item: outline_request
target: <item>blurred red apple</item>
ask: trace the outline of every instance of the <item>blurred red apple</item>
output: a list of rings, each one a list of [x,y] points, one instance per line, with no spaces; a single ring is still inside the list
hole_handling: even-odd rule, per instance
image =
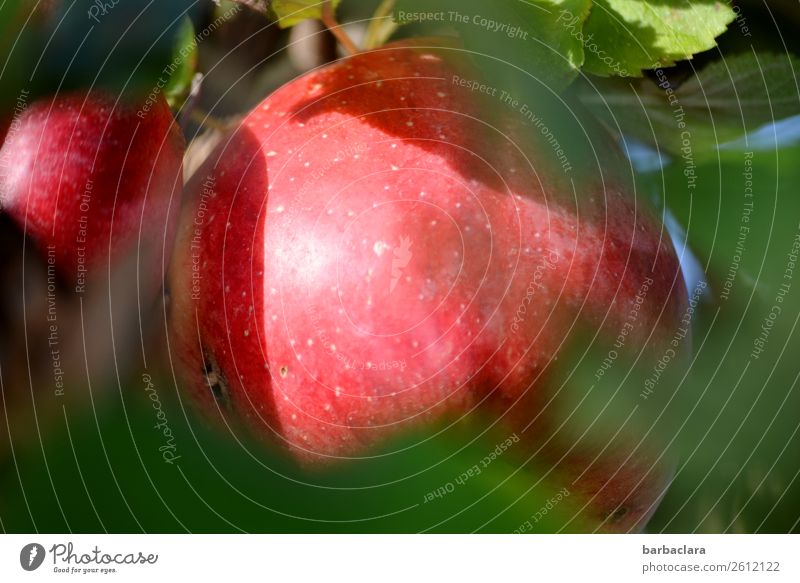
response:
[[[663,492],[667,474],[648,453],[620,448],[601,456],[549,439],[558,423],[546,417],[547,371],[574,326],[589,325],[607,339],[618,334],[644,285],[650,290],[628,337],[632,349],[650,341],[662,346],[681,316],[686,301],[678,262],[659,223],[636,204],[618,150],[600,133],[593,144],[602,158],[594,172],[572,172],[548,141],[530,108],[514,110],[498,102],[500,92],[470,84],[478,75],[444,46],[424,48],[420,45],[393,45],[349,58],[303,76],[280,89],[252,111],[191,179],[169,278],[171,347],[187,388],[214,415],[231,412],[259,433],[281,441],[302,463],[312,466],[367,455],[371,447],[399,431],[482,410],[524,436],[526,456],[535,453],[590,502],[587,514],[608,529],[625,530],[642,525]],[[573,193],[570,178],[581,176]]]
[[[164,270],[163,247],[170,248],[182,181],[183,138],[165,101],[161,97],[153,104],[133,103],[99,91],[66,94],[30,103],[11,122],[0,155],[0,203],[45,256],[53,259],[61,277],[76,284],[77,291],[84,291],[88,274],[135,251],[145,260],[149,280]]]
[[[7,133],[0,152],[0,200],[5,214],[0,220],[0,236],[4,251],[0,266],[5,286],[0,298],[0,350],[7,429],[0,433],[0,459],[8,446],[35,437],[50,421],[61,423],[68,404],[83,404],[118,386],[134,368],[143,369],[150,336],[151,318],[174,238],[182,179],[183,138],[164,100],[139,104],[98,91],[65,94],[28,103],[21,99],[6,124]]]

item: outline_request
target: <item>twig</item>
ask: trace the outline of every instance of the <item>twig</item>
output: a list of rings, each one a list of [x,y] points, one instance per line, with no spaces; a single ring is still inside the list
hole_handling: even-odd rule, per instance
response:
[[[324,24],[336,38],[349,55],[359,54],[360,50],[355,44],[335,18],[334,12],[331,0],[324,0],[322,7],[322,15],[321,19]]]

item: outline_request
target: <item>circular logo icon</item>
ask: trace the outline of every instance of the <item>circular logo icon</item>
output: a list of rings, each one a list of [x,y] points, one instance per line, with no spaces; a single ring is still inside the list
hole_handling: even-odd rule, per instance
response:
[[[33,571],[40,567],[44,560],[46,553],[44,547],[37,543],[30,543],[23,547],[20,553],[20,563],[23,569],[27,571]]]

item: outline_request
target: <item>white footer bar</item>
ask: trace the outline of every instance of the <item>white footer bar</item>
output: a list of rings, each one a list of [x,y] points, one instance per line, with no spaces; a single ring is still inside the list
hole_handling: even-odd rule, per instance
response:
[[[51,580],[136,582],[171,581],[188,576],[233,583],[252,580],[286,582],[322,581],[329,583],[452,581],[456,583],[481,582],[612,580],[618,582],[687,578],[706,581],[800,581],[800,537],[785,535],[326,535],[4,535],[0,537],[0,581],[46,581]]]

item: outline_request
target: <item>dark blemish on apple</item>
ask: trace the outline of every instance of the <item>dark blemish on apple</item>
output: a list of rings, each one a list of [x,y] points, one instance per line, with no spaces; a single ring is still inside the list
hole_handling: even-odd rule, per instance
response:
[[[163,292],[162,292],[164,304],[164,308],[167,312],[170,310],[171,296],[171,289],[168,283],[166,281],[163,286]]]
[[[612,524],[619,522],[628,512],[628,508],[623,506],[618,508],[612,513],[610,514],[609,519]]]
[[[288,367],[286,366],[282,366],[279,371],[280,373],[281,378],[285,378],[287,376],[288,372]]]
[[[207,354],[204,354],[204,372],[210,389],[216,403],[225,410],[230,411],[230,399],[225,380],[214,358]]]

